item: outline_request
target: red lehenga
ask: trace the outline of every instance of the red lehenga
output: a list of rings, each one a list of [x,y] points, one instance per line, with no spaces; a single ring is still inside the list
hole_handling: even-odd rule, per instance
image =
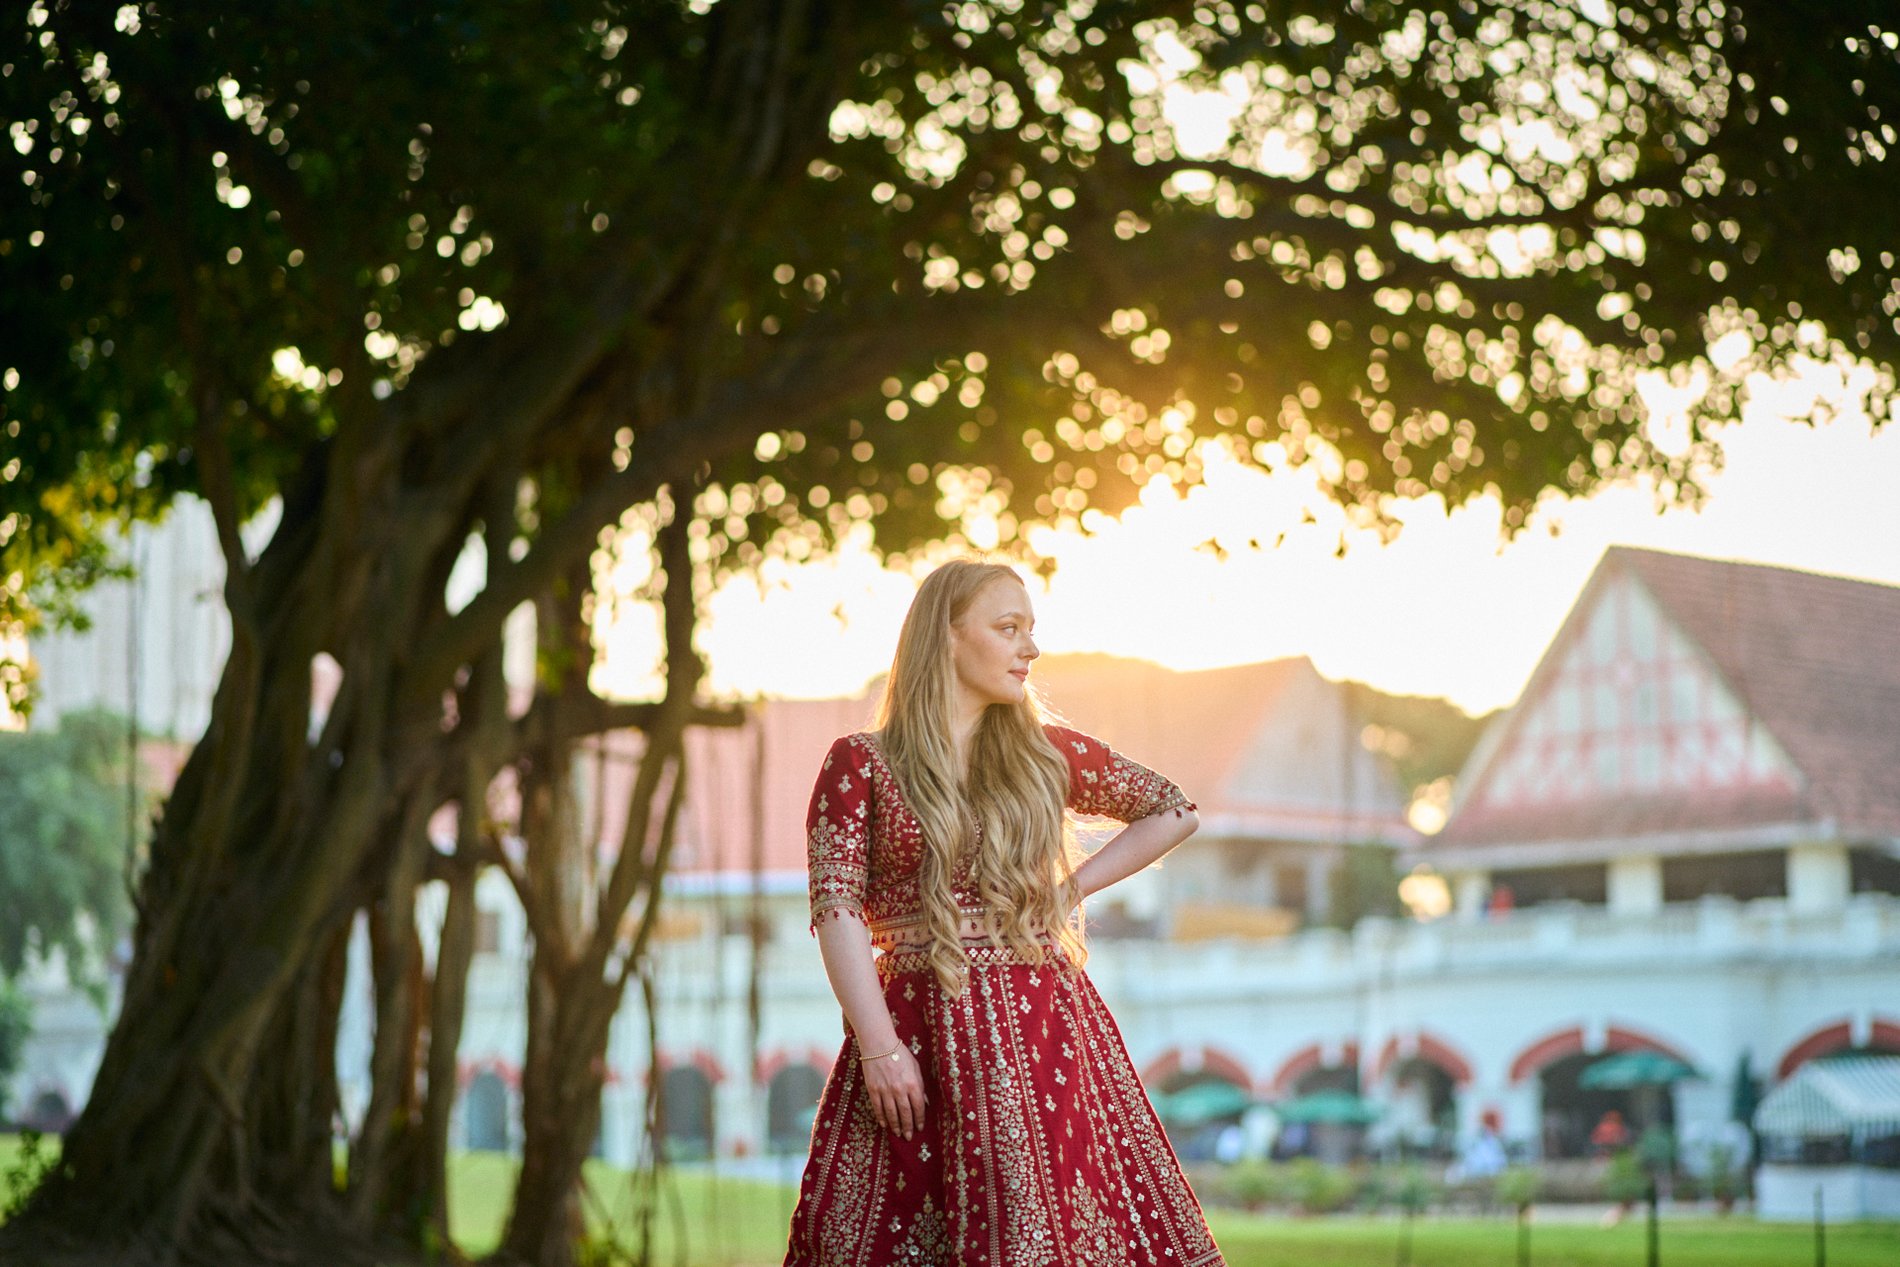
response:
[[[1002,945],[973,945],[967,986],[957,999],[946,998],[919,950],[882,954],[876,965],[898,1036],[920,1060],[927,1104],[926,1121],[909,1141],[877,1123],[870,1108],[855,1039],[848,1034],[822,1093],[784,1267],[1225,1267],[1221,1255],[1126,1052],[1118,1028],[1085,973],[1058,953],[1038,967]],[[814,789],[808,821],[813,922],[847,910],[864,919],[881,948],[922,921],[918,890],[922,834],[872,736],[857,733],[834,742]],[[1070,809],[1125,821],[1192,806],[1175,784],[1080,732],[1050,726],[1047,733],[1070,764]],[[956,882],[953,894],[966,914],[983,911],[973,891]]]

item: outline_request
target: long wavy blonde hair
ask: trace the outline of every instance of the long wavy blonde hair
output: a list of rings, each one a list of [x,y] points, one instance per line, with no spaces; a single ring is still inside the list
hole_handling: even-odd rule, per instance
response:
[[[1003,564],[958,559],[937,567],[924,581],[906,616],[877,714],[881,749],[926,840],[920,878],[929,964],[946,994],[961,994],[968,969],[951,884],[966,848],[976,845],[969,872],[991,932],[1035,964],[1047,961],[1045,936],[1052,935],[1058,949],[1077,965],[1088,957],[1079,924],[1062,917],[1080,899],[1074,872],[1081,858],[1064,812],[1069,782],[1068,764],[1043,731],[1044,708],[1030,688],[1020,704],[988,706],[971,740],[967,776],[960,781],[953,726],[956,685],[950,634],[982,588],[1003,578],[1022,585],[1019,575]]]

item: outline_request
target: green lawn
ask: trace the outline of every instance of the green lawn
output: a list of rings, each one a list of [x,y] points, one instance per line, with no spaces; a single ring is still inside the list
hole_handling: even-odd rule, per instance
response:
[[[657,1264],[672,1267],[675,1229],[683,1227],[689,1267],[775,1267],[782,1259],[794,1192],[786,1187],[693,1172],[678,1174],[670,1183],[676,1198],[662,1213]],[[1212,1210],[1210,1224],[1232,1267],[1394,1267],[1401,1228],[1395,1219],[1363,1217],[1294,1218],[1257,1216]],[[1685,1216],[1665,1221],[1661,1229],[1662,1267],[1803,1267],[1813,1261],[1812,1231],[1809,1227],[1757,1223],[1745,1217]],[[1588,1221],[1533,1221],[1531,1262],[1537,1267],[1643,1267],[1646,1232],[1639,1217],[1611,1227]],[[1414,1228],[1412,1267],[1515,1267],[1516,1227],[1510,1219],[1423,1219]],[[457,1162],[455,1235],[471,1251],[488,1247],[499,1234],[511,1164],[501,1157],[475,1154]],[[1900,1262],[1900,1223],[1828,1228],[1828,1267],[1893,1267]],[[589,1172],[600,1215],[624,1222],[628,1208],[626,1175],[603,1166]]]
[[[781,1262],[796,1194],[791,1186],[675,1171],[662,1187],[663,1198],[655,1230],[656,1264],[673,1267],[681,1247],[688,1267],[724,1267]],[[453,1238],[472,1255],[485,1252],[497,1243],[507,1211],[515,1168],[514,1160],[497,1154],[459,1154],[452,1160],[451,1217]],[[592,1161],[586,1169],[590,1221],[597,1227],[631,1236],[630,1214],[633,1207],[629,1174]]]
[[[780,1262],[795,1194],[789,1186],[714,1176],[697,1169],[670,1178],[657,1231],[658,1267],[775,1267]],[[1302,1219],[1254,1216],[1215,1210],[1209,1217],[1231,1267],[1394,1267],[1400,1226],[1393,1218],[1333,1217]],[[1662,1267],[1804,1267],[1814,1261],[1812,1231],[1807,1226],[1758,1224],[1747,1218],[1684,1217],[1665,1220],[1661,1230]],[[1537,1267],[1643,1267],[1645,1233],[1640,1217],[1610,1227],[1566,1220],[1533,1222],[1531,1262]],[[494,1154],[463,1154],[453,1160],[454,1235],[471,1254],[491,1249],[500,1234],[514,1168],[512,1160]],[[1412,1267],[1514,1267],[1516,1238],[1511,1220],[1423,1219],[1414,1228]],[[1900,1223],[1828,1228],[1828,1267],[1893,1267],[1900,1262]],[[626,1230],[631,1198],[627,1174],[591,1163],[588,1174],[595,1225]],[[0,1206],[17,1156],[17,1140],[0,1136]]]
[[[1396,1262],[1399,1230],[1395,1221],[1359,1218],[1303,1220],[1215,1214],[1209,1220],[1232,1267],[1388,1267]],[[1800,1267],[1813,1261],[1813,1235],[1808,1227],[1762,1224],[1745,1219],[1688,1218],[1664,1222],[1659,1233],[1662,1267]],[[1609,1228],[1590,1223],[1533,1223],[1531,1262],[1537,1267],[1641,1267],[1645,1262],[1645,1231],[1640,1219]],[[1459,1219],[1423,1220],[1416,1225],[1411,1262],[1417,1267],[1509,1267],[1515,1264],[1515,1226],[1508,1220]],[[1830,1267],[1891,1267],[1900,1261],[1900,1225],[1858,1225],[1828,1228],[1827,1261]]]

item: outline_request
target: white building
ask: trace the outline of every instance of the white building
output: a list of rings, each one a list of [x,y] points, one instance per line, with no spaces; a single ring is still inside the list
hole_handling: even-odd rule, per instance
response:
[[[1308,843],[1394,838],[1400,830],[1387,789],[1361,803],[1341,793],[1379,783],[1365,773],[1324,781],[1336,747],[1323,689],[1289,695],[1273,683],[1306,678],[1298,664],[1183,675],[1097,662],[1041,675],[1075,722],[1178,778],[1202,804],[1204,831],[1159,869],[1108,895],[1154,921],[1155,937],[1097,936],[1090,965],[1152,1087],[1218,1077],[1274,1100],[1331,1085],[1360,1090],[1388,1106],[1383,1132],[1444,1145],[1489,1121],[1525,1155],[1578,1156],[1605,1112],[1674,1127],[1684,1141],[1733,1140],[1748,1098],[1821,1054],[1900,1050],[1900,588],[1621,548],[1608,553],[1514,709],[1496,721],[1467,766],[1451,823],[1411,854],[1453,880],[1456,914],[1438,922],[1366,920],[1350,932],[1314,927],[1279,936],[1288,921],[1194,911],[1203,900],[1264,912],[1276,894],[1248,886],[1247,862],[1283,848],[1295,808],[1318,818]],[[805,928],[796,842],[804,780],[831,737],[863,724],[866,704],[769,707],[768,734],[799,710],[820,714],[768,746],[762,884],[774,921],[761,963],[767,1009],[756,1055],[736,1019],[751,952],[741,930],[747,856],[708,819],[678,888],[681,938],[666,953],[673,1091],[700,1104],[668,1116],[705,1124],[722,1154],[767,1146],[771,1078],[783,1079],[783,1099],[806,1097],[839,1045],[838,1015]],[[1658,1091],[1592,1091],[1577,1080],[1600,1057],[1629,1049],[1670,1053],[1701,1076]],[[742,779],[727,778],[709,804],[740,806]]]

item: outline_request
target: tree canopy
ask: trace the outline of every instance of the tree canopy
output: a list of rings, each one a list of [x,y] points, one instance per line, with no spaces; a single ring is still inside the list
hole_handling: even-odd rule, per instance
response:
[[[533,449],[625,462],[655,397],[681,388],[667,345],[692,339],[697,390],[745,417],[721,452],[727,482],[756,481],[754,543],[792,519],[879,518],[896,542],[933,528],[936,503],[992,493],[1020,519],[1119,505],[1138,475],[1191,476],[1191,436],[1226,435],[1263,463],[1320,459],[1342,498],[1498,492],[1514,527],[1536,496],[1647,468],[1690,497],[1703,443],[1662,453],[1641,426],[1632,375],[1656,367],[1689,375],[1713,337],[1740,330],[1757,351],[1713,378],[1703,419],[1726,417],[1741,371],[1802,355],[1893,362],[1900,311],[1884,216],[1900,70],[1878,5],[1511,3],[888,5],[795,42],[773,35],[771,6],[594,3],[336,7],[314,24],[299,5],[28,6],[0,63],[8,194],[0,209],[2,427],[14,452],[0,489],[8,616],[35,582],[89,576],[97,515],[146,514],[186,488],[244,518],[318,454],[467,394],[492,394],[553,347],[623,339],[625,353],[571,386],[562,421],[520,435]],[[724,95],[766,81],[799,85],[769,110]],[[768,147],[790,131],[816,142],[773,166]],[[1185,101],[1226,125],[1177,128]],[[1876,414],[1892,380],[1869,383]]]

